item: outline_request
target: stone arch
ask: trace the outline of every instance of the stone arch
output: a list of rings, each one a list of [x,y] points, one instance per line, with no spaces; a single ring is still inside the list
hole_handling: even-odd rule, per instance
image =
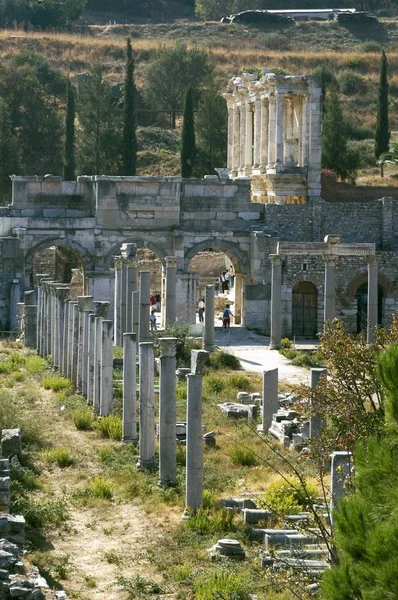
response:
[[[52,238],[46,238],[29,249],[25,256],[25,271],[29,271],[32,269],[34,256],[41,251],[54,246],[65,247],[76,255],[81,262],[86,272],[94,270],[94,259],[86,249],[73,239],[69,238],[63,238],[56,237]]]
[[[112,265],[113,256],[117,256],[120,252],[120,248],[123,243],[135,243],[137,246],[137,248],[141,248],[148,249],[154,252],[158,257],[161,262],[163,269],[166,265],[166,258],[167,254],[165,250],[160,246],[148,240],[130,239],[124,239],[114,245],[111,249],[107,254],[105,258],[104,264],[106,269],[110,269]]]
[[[301,276],[297,276],[292,279],[286,284],[292,289],[299,284],[302,283],[308,282],[314,285],[317,290],[318,294],[320,289],[323,285],[323,279],[321,283],[320,278],[319,278],[314,275],[310,273],[304,272],[306,273]]]
[[[238,245],[223,239],[213,238],[211,239],[204,240],[192,246],[185,252],[184,261],[184,270],[188,270],[189,263],[194,257],[194,256],[200,252],[210,248],[215,248],[225,253],[234,265],[235,272],[249,274],[250,272],[250,263],[245,253],[240,249]]]
[[[359,288],[364,284],[368,283],[368,275],[367,271],[363,271],[355,276],[348,285],[346,289],[346,296],[351,299],[354,299]],[[392,290],[392,283],[389,278],[382,273],[378,272],[378,286],[382,288],[385,298],[389,295]]]

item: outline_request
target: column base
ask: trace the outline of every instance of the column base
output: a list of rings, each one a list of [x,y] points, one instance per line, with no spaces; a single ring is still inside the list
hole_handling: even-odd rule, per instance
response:
[[[172,488],[177,486],[177,482],[176,481],[172,481],[166,480],[168,481],[163,481],[159,480],[158,483],[158,487],[161,489]]]
[[[135,445],[135,447],[138,443],[138,438],[123,438],[121,442],[122,445],[129,444]]]
[[[143,460],[139,459],[136,464],[136,468],[141,471],[146,470],[151,470],[155,469],[156,465],[154,459],[148,460]]]
[[[203,349],[208,352],[212,352],[216,350],[216,346],[214,345],[205,345],[204,344]]]

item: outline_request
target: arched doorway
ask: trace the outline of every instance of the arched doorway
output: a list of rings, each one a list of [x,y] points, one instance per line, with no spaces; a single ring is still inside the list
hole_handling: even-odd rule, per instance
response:
[[[84,261],[80,253],[68,246],[64,246],[60,244],[45,246],[41,245],[36,251],[32,250],[25,262],[25,285],[27,289],[36,287],[39,283],[38,279],[38,275],[46,275],[53,281],[70,284],[70,298],[74,299],[79,296],[84,295],[86,287],[85,276],[85,266]]]
[[[314,339],[317,333],[317,289],[313,283],[306,281],[296,283],[292,291],[292,335],[295,337],[304,337]]]
[[[363,283],[357,290],[355,296],[357,308],[357,317],[356,321],[357,325],[357,333],[367,330],[368,312],[367,308],[368,306],[368,283]],[[378,325],[383,325],[383,306],[384,292],[382,287],[378,285]]]

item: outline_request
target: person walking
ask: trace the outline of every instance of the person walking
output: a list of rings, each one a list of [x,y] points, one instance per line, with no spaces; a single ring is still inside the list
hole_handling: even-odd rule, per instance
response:
[[[231,310],[230,309],[230,305],[226,305],[226,306],[223,311],[223,323],[222,328],[228,329],[229,331],[230,327],[230,320],[231,316],[234,317],[234,316]]]
[[[150,318],[149,316],[150,324],[150,328],[151,332],[157,331],[157,327],[155,310],[154,307],[151,311]]]
[[[201,298],[199,299],[198,308],[199,322],[202,323],[204,322],[205,302],[204,304],[203,298]]]

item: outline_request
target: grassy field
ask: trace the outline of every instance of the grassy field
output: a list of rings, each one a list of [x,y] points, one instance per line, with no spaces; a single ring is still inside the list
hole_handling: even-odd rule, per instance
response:
[[[217,448],[205,448],[204,459],[205,493],[203,510],[197,516],[181,522],[184,507],[185,447],[178,446],[178,484],[176,488],[161,490],[157,487],[158,472],[140,472],[136,470],[137,449],[130,445],[121,445],[120,393],[116,399],[115,416],[95,421],[83,398],[75,394],[69,382],[51,371],[45,361],[13,344],[1,343],[0,348],[0,427],[21,427],[23,438],[22,466],[12,472],[13,512],[23,513],[27,521],[28,560],[40,567],[54,589],[64,587],[71,598],[119,600],[162,597],[184,600],[190,596],[203,578],[232,577],[232,583],[258,593],[261,600],[286,600],[290,595],[273,591],[272,583],[259,568],[258,559],[259,544],[249,540],[240,517],[220,509],[217,500],[246,493],[262,495],[269,485],[278,478],[270,464],[279,460],[252,430],[246,423],[228,421],[215,406],[220,401],[233,400],[238,390],[259,391],[261,386],[260,376],[228,369],[222,359],[204,376],[203,425],[216,432]],[[206,550],[222,536],[240,539],[249,556],[236,576],[233,563],[214,564],[209,560]],[[186,408],[186,383],[180,383],[177,392],[178,419],[184,419]],[[311,466],[303,467],[311,477]],[[115,372],[115,381],[121,373]]]

